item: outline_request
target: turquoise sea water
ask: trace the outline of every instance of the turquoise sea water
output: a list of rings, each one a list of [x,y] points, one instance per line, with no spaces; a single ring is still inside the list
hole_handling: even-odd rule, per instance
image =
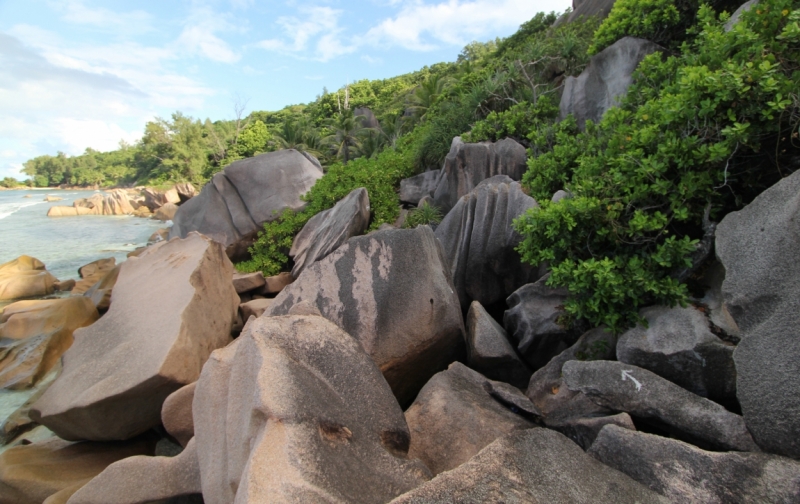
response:
[[[125,260],[128,252],[145,244],[152,233],[166,224],[160,221],[129,216],[102,216],[46,217],[47,211],[51,206],[64,205],[71,206],[74,200],[91,196],[96,191],[60,190],[9,190],[0,192],[0,265],[24,254],[40,259],[49,271],[61,280],[79,277],[77,270],[80,266],[101,258],[115,257],[119,263]],[[43,201],[47,194],[63,198],[63,201],[49,203]]]

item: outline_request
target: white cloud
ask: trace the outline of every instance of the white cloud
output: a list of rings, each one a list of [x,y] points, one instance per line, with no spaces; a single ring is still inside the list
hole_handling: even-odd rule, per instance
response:
[[[105,8],[95,8],[89,7],[81,0],[62,0],[57,2],[49,2],[51,7],[62,14],[62,19],[70,23],[90,25],[100,28],[117,31],[122,30],[129,33],[134,32],[151,31],[152,16],[147,12],[140,10],[125,12],[115,12]]]
[[[219,32],[238,31],[236,25],[229,21],[229,16],[216,12],[209,7],[201,6],[193,8],[184,28],[177,41],[177,45],[183,50],[192,54],[198,54],[217,62],[226,63],[234,63],[240,60],[241,56],[230,47],[228,43],[215,34]]]
[[[255,45],[260,48],[301,57],[311,48],[313,53],[312,59],[324,62],[338,56],[351,53],[357,49],[356,45],[344,42],[341,37],[344,30],[339,26],[339,21],[342,11],[326,7],[303,7],[299,9],[302,19],[292,16],[281,16],[275,21],[281,28],[285,35],[284,39],[277,38],[262,40]]]
[[[388,46],[399,46],[410,50],[421,51],[433,50],[442,45],[455,46],[462,46],[473,40],[501,30],[514,29],[540,11],[564,11],[570,4],[563,0],[543,0],[536,2],[528,0],[449,0],[445,2],[429,3],[418,1],[406,2],[397,15],[381,22],[367,32],[362,43],[377,43]]]

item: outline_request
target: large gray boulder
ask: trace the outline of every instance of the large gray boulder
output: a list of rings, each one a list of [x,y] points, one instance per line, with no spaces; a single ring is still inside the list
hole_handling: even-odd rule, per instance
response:
[[[436,188],[433,194],[434,203],[445,215],[453,208],[461,197],[469,193],[482,181],[496,175],[506,175],[517,181],[521,180],[522,176],[527,169],[527,153],[524,147],[512,139],[504,139],[497,142],[465,143],[459,137],[455,137],[452,142],[451,148],[445,159],[444,165]]]
[[[582,335],[575,344],[551,359],[546,365],[539,369],[532,375],[527,388],[526,394],[541,413],[547,426],[553,428],[560,428],[575,419],[603,416],[611,414],[611,410],[596,403],[580,391],[572,390],[563,383],[562,368],[566,362],[574,360],[584,361],[614,359],[616,337],[602,328],[596,328]]]
[[[321,212],[312,217],[295,237],[289,254],[294,261],[292,276],[296,279],[307,266],[325,257],[353,236],[361,235],[368,228],[370,217],[370,203],[368,193],[365,188],[359,188],[352,191],[330,209]]]
[[[72,440],[120,440],[129,438],[161,424],[161,406],[168,395],[185,385],[196,381],[204,364],[213,350],[231,342],[230,330],[236,317],[239,298],[232,284],[233,267],[222,246],[197,233],[191,233],[186,239],[175,239],[152,246],[138,257],[132,257],[123,263],[113,294],[114,300],[108,312],[98,322],[74,332],[75,343],[63,356],[63,372],[31,409],[31,418],[55,432],[61,438]]]
[[[456,361],[446,370],[435,375],[423,388],[405,414],[411,435],[409,457],[420,459],[435,475],[454,468],[466,462],[494,440],[512,431],[533,428],[536,412],[531,402],[519,391],[510,386],[488,380],[484,376]],[[513,405],[494,398],[491,392],[505,385],[506,392],[517,395]],[[519,408],[516,404],[521,404],[524,408]]]
[[[537,206],[536,201],[522,191],[521,185],[505,175],[497,175],[481,182],[472,191],[462,197],[436,228],[435,234],[442,244],[462,307],[466,308],[473,300],[487,306],[504,299],[524,284],[536,281],[541,275],[538,268],[522,263],[516,248],[522,239],[513,226],[513,221],[529,209]]]
[[[627,413],[636,418],[655,420],[673,430],[676,435],[719,449],[745,451],[759,451],[745,425],[743,418],[727,410],[720,405],[690,392],[644,369],[614,361],[568,361],[562,368],[565,384],[572,390],[580,391],[602,406]]]
[[[324,173],[316,159],[292,149],[267,153],[235,162],[213,176],[212,180],[204,186],[199,195],[192,198],[180,206],[175,216],[169,237],[186,237],[190,231],[197,231],[223,244],[229,256],[234,260],[247,258],[247,249],[252,243],[264,223],[276,220],[285,209],[299,210],[306,205],[299,197],[306,193]]]
[[[563,307],[568,295],[567,288],[551,288],[546,285],[549,274],[533,283],[524,285],[512,293],[506,300],[508,308],[504,313],[503,324],[511,339],[517,342],[517,349],[530,367],[535,371],[549,362],[551,358],[563,351],[576,342],[578,336],[559,324],[559,318],[565,314]]]
[[[591,58],[588,67],[577,77],[567,77],[560,104],[560,118],[564,119],[571,114],[575,117],[579,127],[583,130],[587,119],[598,123],[607,110],[618,104],[632,83],[632,76],[641,61],[648,55],[663,49],[655,43],[642,39],[631,37],[624,37]]]
[[[535,428],[509,434],[491,443],[468,462],[452,470],[440,474],[430,481],[392,501],[392,504],[424,503],[429,504],[471,503],[544,504],[598,503],[623,504],[667,503],[667,500],[629,477],[597,461],[563,435],[549,429]]]
[[[441,170],[437,169],[427,171],[415,176],[401,180],[400,187],[399,198],[401,202],[409,203],[415,205],[419,204],[421,199],[426,196],[430,196],[435,189],[440,177]]]
[[[508,340],[505,330],[486,311],[478,301],[473,301],[467,314],[467,362],[469,367],[481,373],[491,379],[505,382],[521,389],[525,389],[532,373],[521,360]]]
[[[649,370],[701,396],[720,401],[735,400],[736,370],[733,361],[734,346],[724,342],[711,332],[706,315],[694,308],[669,307],[657,306],[643,309],[640,314],[647,322],[647,329],[640,324],[621,335],[616,348],[616,356],[619,361]]]
[[[334,324],[319,316],[282,316],[253,319],[234,343],[213,353],[203,371],[196,387],[193,405],[194,427],[204,500],[208,504],[279,502],[328,502],[383,503],[427,480],[430,474],[421,463],[407,459],[410,436],[402,411],[381,373],[357,341]]]
[[[624,473],[674,502],[713,504],[785,503],[800,502],[800,462],[779,456],[756,453],[729,452],[725,453],[705,451],[684,442],[644,433],[635,432],[614,426],[606,426],[600,433],[589,451],[590,455],[607,465]]]
[[[307,267],[295,282],[285,288],[266,311],[264,316],[287,315],[293,306],[302,302],[308,302],[315,306],[323,316],[336,324],[359,341],[381,370],[401,403],[407,406],[432,375],[444,369],[463,351],[464,326],[460,308],[440,245],[429,227],[421,226],[411,230],[388,229],[353,238],[323,259]]]
[[[800,262],[797,257],[800,244],[800,172],[795,172],[760,195],[743,210],[728,214],[717,227],[716,252],[726,271],[722,290],[727,307],[740,329],[742,339],[734,353],[737,375],[737,394],[747,425],[759,445],[768,451],[800,459],[800,375]]]
[[[568,14],[566,14],[557,20],[555,26],[565,23],[570,23],[588,17],[595,16],[603,19],[608,16],[616,0],[573,0],[572,5],[572,11]]]

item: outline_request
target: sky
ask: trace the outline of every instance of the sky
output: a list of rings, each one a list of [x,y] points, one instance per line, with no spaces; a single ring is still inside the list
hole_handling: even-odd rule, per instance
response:
[[[572,0],[366,0],[358,1],[316,0],[263,1],[255,0],[0,0],[0,179],[9,175],[22,180],[22,163],[35,156],[63,152],[75,156],[89,147],[102,151],[114,150],[121,140],[132,143],[139,139],[147,121],[179,111],[199,119],[233,119],[236,103],[246,104],[245,114],[255,110],[278,110],[287,105],[312,101],[325,89],[334,90],[356,80],[388,78],[443,61],[454,61],[466,43],[508,36],[538,12],[562,12],[572,5]]]

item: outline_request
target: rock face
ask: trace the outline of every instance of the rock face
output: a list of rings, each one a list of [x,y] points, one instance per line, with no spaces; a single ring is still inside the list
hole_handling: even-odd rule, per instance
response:
[[[533,428],[533,405],[517,390],[518,400],[528,404],[526,410],[512,411],[511,407],[501,403],[490,394],[493,389],[492,383],[480,374],[455,361],[447,370],[435,375],[423,388],[405,414],[411,436],[410,457],[420,459],[435,475],[455,468],[466,462],[494,440],[512,431]]]
[[[129,215],[134,213],[134,209],[127,192],[121,189],[116,189],[108,192],[107,194],[97,193],[88,198],[83,198],[75,200],[72,207],[64,206],[53,206],[48,211],[47,216],[54,217],[85,215]]]
[[[195,433],[204,500],[209,504],[228,504],[234,502],[344,502],[361,503],[384,502],[426,481],[428,472],[421,463],[407,459],[409,432],[401,410],[381,373],[356,341],[334,324],[318,316],[284,316],[255,318],[234,343],[213,353],[202,373],[196,388],[193,407]]]
[[[613,359],[615,352],[616,337],[602,328],[598,328],[583,334],[574,345],[560,353],[532,375],[527,388],[526,394],[542,414],[547,427],[559,428],[569,423],[574,419],[602,416],[612,413],[609,409],[597,404],[580,391],[573,391],[563,383],[562,367],[566,362],[574,360],[594,360]]]
[[[508,383],[521,389],[526,388],[531,375],[531,372],[518,356],[507,338],[505,330],[490,316],[479,302],[473,301],[467,315],[466,325],[467,329],[467,360],[469,367],[481,373],[488,378]]]
[[[110,307],[111,295],[118,279],[121,266],[119,265],[106,273],[84,293],[84,297],[90,298],[99,311],[105,311]]]
[[[586,120],[598,122],[607,110],[618,104],[632,83],[632,75],[644,57],[663,48],[647,40],[631,37],[624,37],[591,58],[589,65],[577,78],[571,76],[566,79],[560,105],[560,117],[564,120],[570,113],[574,116],[580,128],[584,128]]]
[[[536,281],[541,275],[536,267],[521,263],[520,257],[516,249],[522,238],[513,228],[513,220],[530,208],[538,206],[535,200],[522,192],[521,186],[505,175],[498,175],[481,182],[471,192],[460,199],[437,227],[435,234],[442,244],[462,307],[466,308],[470,302],[476,300],[487,306],[502,300],[524,284]]]
[[[178,206],[172,203],[167,203],[157,209],[154,213],[154,218],[165,222],[173,220],[176,213],[178,209]]]
[[[401,180],[399,198],[401,202],[418,205],[423,198],[432,194],[435,189],[440,177],[441,169],[427,171],[413,177]]]
[[[506,175],[515,180],[521,180],[522,176],[527,169],[527,155],[524,147],[512,139],[504,139],[497,142],[465,143],[457,136],[453,141],[433,196],[435,206],[439,207],[443,214],[447,214],[456,204],[461,197],[469,193],[482,181],[496,175]]]
[[[161,417],[163,425],[166,431],[178,441],[181,446],[186,447],[189,441],[194,435],[194,428],[192,412],[192,407],[196,385],[196,381],[179,389],[166,398],[163,405],[161,413]]]
[[[39,259],[24,255],[16,259],[0,265],[0,300],[7,300],[48,295],[54,292],[57,279],[46,270],[44,264]]]
[[[800,462],[779,456],[756,453],[721,453],[704,451],[683,442],[658,436],[627,430],[614,426],[608,426],[601,431],[589,452],[593,456],[605,464],[624,473],[674,502],[697,502],[717,504],[730,503],[779,503],[800,502]]]
[[[443,473],[412,491],[392,501],[392,504],[411,503],[441,504],[457,502],[466,504],[494,502],[517,503],[594,503],[633,504],[658,503],[667,504],[667,500],[623,474],[604,465],[585,453],[576,444],[557,432],[546,429],[530,429],[512,433],[495,441],[466,463],[453,470]]]
[[[56,438],[41,442],[10,448],[0,456],[0,501],[4,504],[41,504],[47,499],[57,493],[74,491],[116,461],[135,455],[151,455],[154,451],[156,441],[155,437],[144,437],[124,443],[111,444],[86,442],[72,443]]]
[[[98,322],[87,328],[76,331],[75,343],[65,355],[63,373],[32,408],[31,417],[65,439],[113,440],[129,438],[160,424],[162,403],[168,395],[182,386],[196,381],[203,365],[212,351],[230,342],[230,330],[237,313],[238,298],[231,282],[233,268],[220,245],[194,232],[188,238],[172,240],[152,246],[141,255],[123,263],[114,292],[114,301],[109,310]]]
[[[200,473],[195,444],[192,440],[181,453],[173,457],[155,456],[134,456],[121,460],[110,465],[70,497],[66,504],[146,504],[166,499],[188,495],[196,495],[201,493]]]
[[[800,172],[795,172],[760,195],[743,210],[728,214],[717,227],[716,254],[727,270],[722,289],[727,307],[741,330],[742,339],[734,353],[737,375],[737,394],[747,425],[759,445],[768,451],[800,459],[800,394],[795,393],[800,387],[800,312],[797,301],[800,291],[800,263],[797,259],[797,251],[800,247]]]
[[[83,297],[71,297],[62,299],[35,301],[21,301],[7,306],[0,317],[0,388],[20,389],[32,387],[54,367],[64,353],[73,343],[73,330],[93,324],[100,316],[91,300]]]
[[[556,24],[569,23],[577,20],[583,17],[596,16],[602,19],[607,17],[613,6],[616,0],[573,0],[572,12],[556,22]]]
[[[569,361],[562,368],[565,384],[572,390],[579,390],[601,405],[616,411],[626,412],[634,417],[655,419],[675,429],[677,434],[700,441],[724,450],[759,451],[748,431],[742,417],[728,411],[718,404],[694,394],[644,369],[612,361],[593,361],[589,362]]]
[[[78,271],[81,280],[76,283],[72,290],[72,294],[84,294],[93,286],[103,279],[107,273],[115,268],[116,259],[112,257],[98,260],[80,267]]]
[[[286,315],[293,305],[306,301],[316,306],[320,313],[357,339],[379,367],[402,404],[409,404],[429,378],[455,360],[463,345],[464,328],[461,311],[439,243],[428,226],[421,226],[412,230],[384,230],[353,238],[323,259],[307,267],[297,280],[282,291],[264,315]]]
[[[233,284],[235,289],[238,294],[246,293],[261,288],[266,284],[265,279],[262,273],[259,271],[252,273],[234,273],[233,280]]]
[[[223,244],[229,256],[235,260],[246,257],[247,249],[264,223],[274,220],[286,209],[298,210],[305,205],[300,199],[322,175],[321,166],[294,149],[268,153],[235,162],[216,174],[209,183],[204,186],[199,195],[181,205],[173,220],[174,224],[170,232],[170,237],[185,237],[191,231],[197,231]]]
[[[246,303],[242,303],[239,307],[242,316],[242,320],[246,321],[251,316],[260,317],[271,305],[273,303],[273,299],[265,299],[254,299]]]
[[[558,324],[558,320],[563,314],[563,305],[567,299],[568,291],[564,288],[551,288],[546,285],[547,277],[543,277],[534,283],[524,285],[509,296],[506,301],[509,308],[504,314],[504,326],[512,340],[516,341],[519,352],[534,371],[543,366],[554,356],[566,349],[576,341],[577,337]]]
[[[615,349],[618,361],[647,369],[701,396],[718,400],[735,398],[736,371],[733,361],[734,346],[725,343],[710,331],[708,321],[703,313],[691,307],[685,308],[652,307],[642,310],[640,314],[648,323],[648,329],[640,325],[622,334]]]
[[[311,264],[323,258],[335,250],[351,237],[363,234],[369,225],[370,215],[370,203],[366,188],[359,188],[352,191],[344,198],[338,202],[331,208],[317,214],[310,219],[295,237],[289,254],[295,262],[292,271],[293,278],[297,278],[303,270]]]

